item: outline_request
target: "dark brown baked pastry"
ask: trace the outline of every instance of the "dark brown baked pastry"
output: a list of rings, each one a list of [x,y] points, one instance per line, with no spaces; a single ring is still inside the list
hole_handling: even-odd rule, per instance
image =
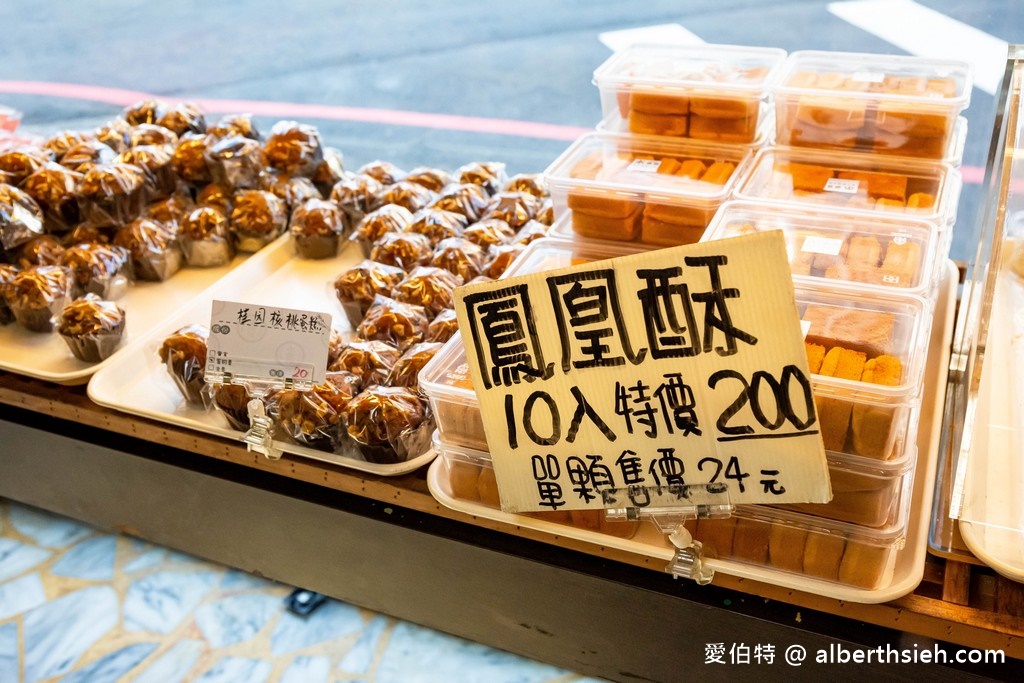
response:
[[[61,311],[66,303],[71,297],[71,282],[66,269],[58,266],[38,266],[24,269],[17,273],[4,289],[4,295],[7,306],[20,325],[33,332],[52,332],[54,325],[54,319]]]
[[[156,123],[174,132],[179,137],[189,133],[202,134],[206,132],[207,126],[204,113],[198,105],[188,102],[179,102],[166,110]]]
[[[60,256],[59,264],[70,271],[74,297],[78,297],[90,293],[94,294],[105,300],[113,300],[121,297],[128,288],[129,255],[126,249],[97,243],[80,243],[66,249]]]
[[[87,243],[110,244],[115,230],[113,227],[98,227],[88,223],[79,223],[72,231],[61,237],[63,248],[74,246],[81,243]]]
[[[434,356],[442,348],[443,344],[438,342],[422,342],[410,346],[402,355],[395,364],[388,376],[386,384],[390,386],[406,387],[414,391],[419,392],[418,377],[421,370]]]
[[[417,457],[429,449],[431,432],[433,427],[426,404],[412,391],[403,387],[369,386],[347,404],[345,420],[349,437],[357,444],[364,458],[373,463],[398,463]]]
[[[541,200],[530,194],[519,192],[499,192],[492,197],[483,216],[484,219],[499,219],[504,221],[512,228],[517,230],[533,219],[540,207]]]
[[[83,142],[72,147],[61,157],[60,164],[66,168],[78,173],[85,174],[95,166],[112,163],[116,159],[117,153],[112,147],[97,139]],[[128,148],[126,143],[123,148]]]
[[[309,199],[294,210],[291,217],[290,231],[298,253],[302,258],[315,259],[331,258],[337,255],[340,236],[343,229],[341,213],[333,202],[317,199]]]
[[[463,238],[486,249],[491,247],[509,243],[514,240],[516,232],[503,220],[493,218],[476,222],[467,227],[463,234]]]
[[[436,196],[434,192],[419,184],[407,181],[401,181],[388,187],[380,198],[383,205],[396,204],[405,208],[414,213],[427,206],[435,200]]]
[[[116,163],[94,165],[85,175],[80,187],[80,206],[83,219],[98,227],[120,227],[126,225],[142,214],[146,201],[146,176],[142,169],[131,164]]]
[[[430,167],[422,166],[415,168],[403,179],[407,182],[415,183],[424,187],[436,193],[440,191],[452,182],[451,174],[443,170]]]
[[[34,238],[20,247],[17,252],[16,264],[22,269],[36,266],[57,265],[65,249],[57,237],[50,235],[44,235]]]
[[[350,230],[361,221],[366,214],[376,209],[380,206],[378,195],[383,192],[384,186],[376,179],[367,175],[345,173],[341,180],[336,183],[331,190],[330,199],[336,203],[346,216],[346,231]]]
[[[35,147],[20,147],[12,149],[0,150],[0,172],[5,173],[9,184],[14,185],[19,185],[30,175],[41,169],[49,162],[53,160],[52,154],[48,149]]]
[[[353,340],[343,348],[336,361],[329,366],[328,370],[334,372],[347,372],[359,377],[360,386],[383,383],[400,354],[397,348],[391,344],[381,341],[365,341]]]
[[[508,180],[502,188],[502,192],[520,192],[529,194],[540,199],[546,198],[549,194],[544,184],[542,174],[517,174],[508,179]]]
[[[380,263],[367,259],[341,273],[334,281],[333,286],[337,297],[352,327],[357,327],[378,294],[388,296],[391,291],[405,276],[405,271],[398,267]]]
[[[352,239],[358,242],[365,256],[369,255],[374,243],[386,234],[392,232],[402,232],[413,222],[413,215],[407,208],[394,204],[387,204],[365,215],[356,225],[351,236]]]
[[[169,224],[180,225],[184,218],[196,208],[190,196],[185,192],[176,192],[165,199],[149,204],[146,210],[146,216],[158,221]]]
[[[211,142],[211,138],[204,134],[187,134],[180,138],[179,142],[172,155],[171,166],[181,181],[194,187],[199,187],[212,182],[212,177],[206,159],[206,151]]]
[[[343,348],[346,343],[344,336],[336,329],[332,328],[329,336],[327,365],[329,366],[335,362],[340,355]]]
[[[458,324],[456,312],[453,308],[447,308],[438,313],[431,322],[424,338],[424,342],[433,342],[446,343],[458,330]]]
[[[311,178],[318,191],[322,197],[328,197],[335,185],[343,179],[345,175],[342,152],[335,147],[323,147],[323,158],[314,171]]]
[[[92,139],[92,135],[86,132],[66,130],[55,134],[45,141],[44,147],[51,152],[55,161],[59,162],[69,149],[77,145],[88,141]]]
[[[291,176],[271,170],[265,170],[260,177],[260,189],[271,192],[286,202],[287,206],[291,210],[308,200],[313,199],[321,200],[323,197],[310,178],[298,176]]]
[[[127,150],[117,157],[117,162],[134,165],[142,169],[147,183],[147,197],[151,200],[163,199],[173,194],[177,186],[177,176],[172,166],[172,153],[170,146],[152,145],[138,145]]]
[[[179,137],[172,131],[162,126],[154,124],[139,124],[132,127],[129,132],[129,148],[141,146],[160,146],[167,147],[169,152],[173,153],[174,148],[179,144]]]
[[[363,340],[387,342],[403,351],[409,346],[422,340],[429,324],[429,317],[422,306],[397,301],[382,295],[377,295],[357,329],[358,336]]]
[[[248,413],[248,403],[253,398],[247,386],[243,384],[229,384],[217,383],[212,385],[211,392],[212,405],[225,417],[232,428],[239,431],[247,432],[251,426]]]
[[[225,213],[217,207],[203,206],[192,211],[181,222],[179,235],[185,259],[190,266],[199,267],[209,267],[225,265],[233,259],[235,252],[231,236],[229,219]]]
[[[80,360],[92,363],[100,362],[111,356],[123,338],[126,320],[125,311],[112,302],[103,300],[91,294],[67,304],[60,315],[57,326],[57,331],[67,344],[73,355]]]
[[[454,237],[443,240],[435,247],[434,255],[431,265],[445,270],[459,277],[462,282],[468,282],[482,274],[487,264],[489,257],[487,249],[464,238]]]
[[[393,185],[394,183],[404,180],[406,173],[394,164],[386,161],[377,160],[368,163],[364,165],[357,170],[357,174],[367,175],[372,177],[385,186]]]
[[[265,155],[270,166],[289,175],[311,176],[323,158],[323,152],[319,132],[314,126],[293,121],[279,121],[273,126],[264,146]]]
[[[500,162],[472,162],[461,167],[455,172],[456,182],[473,184],[481,186],[486,190],[488,195],[492,195],[499,191],[507,180],[505,164]]]
[[[434,208],[426,208],[414,214],[412,222],[406,228],[406,232],[424,235],[429,238],[431,246],[436,246],[441,240],[451,237],[460,237],[470,221],[461,214],[441,210]]]
[[[406,232],[389,232],[376,240],[370,252],[370,259],[384,264],[396,266],[408,271],[420,265],[428,265],[432,257],[432,249],[430,241],[425,235]]]
[[[239,136],[259,141],[261,136],[252,118],[252,114],[234,114],[222,116],[214,127],[207,131],[219,138],[234,136]]]
[[[111,121],[105,126],[97,129],[95,135],[95,140],[111,149],[116,155],[128,148],[132,125],[120,118]],[[73,169],[84,173],[89,169]],[[105,161],[103,163],[109,163]]]
[[[335,451],[343,434],[342,417],[347,404],[358,391],[358,377],[348,372],[333,372],[326,375],[324,382],[307,391],[285,390],[274,392],[269,402],[268,411],[275,419],[278,428],[298,444],[329,452]]]
[[[209,331],[202,325],[191,325],[179,329],[164,339],[158,353],[168,372],[188,404],[200,406],[204,404],[205,371],[207,355],[207,342]]]
[[[217,208],[229,216],[233,208],[233,191],[215,183],[210,183],[202,188],[198,193],[196,199],[197,206],[209,206]]]
[[[272,193],[258,190],[241,190],[234,195],[234,207],[231,214],[231,225],[235,235],[237,250],[245,252],[255,252],[268,244],[283,233],[287,225],[288,217],[285,203]]]
[[[443,189],[431,207],[436,209],[460,214],[466,217],[468,222],[472,223],[480,219],[489,202],[489,196],[484,188],[478,185],[466,183],[450,185]]]
[[[177,240],[177,224],[164,224],[149,218],[139,218],[118,232],[113,241],[114,245],[126,249],[129,254],[134,275],[138,280],[155,281],[164,281],[168,279],[182,267],[183,255]]]
[[[129,124],[133,126],[143,124],[154,124],[164,115],[167,110],[167,105],[162,101],[155,99],[145,99],[125,108],[122,112],[121,117]]]
[[[263,149],[257,141],[241,136],[228,136],[207,147],[205,156],[213,182],[223,187],[233,189],[256,189],[259,185],[260,174],[266,164]]]
[[[394,289],[392,295],[397,301],[422,307],[431,319],[444,309],[453,307],[453,289],[463,284],[463,279],[457,275],[438,267],[427,266],[414,268]]]
[[[484,274],[493,279],[498,279],[525,248],[526,244],[516,243],[505,245],[500,245],[491,249],[492,258],[484,270]]]
[[[6,292],[8,287],[20,270],[16,266],[9,264],[0,264],[0,325],[5,325],[14,321],[13,315],[6,301]]]
[[[43,212],[33,198],[25,192],[11,185],[5,184],[0,184],[0,247],[4,251],[10,253],[22,245],[42,235],[44,230],[44,219]]]

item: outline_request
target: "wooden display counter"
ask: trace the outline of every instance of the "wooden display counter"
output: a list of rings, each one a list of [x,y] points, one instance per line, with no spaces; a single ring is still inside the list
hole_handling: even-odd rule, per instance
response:
[[[281,581],[578,671],[619,680],[671,680],[717,673],[733,679],[762,678],[768,673],[751,663],[707,671],[705,648],[710,643],[775,645],[774,668],[786,670],[787,677],[820,677],[824,670],[814,664],[814,652],[837,643],[847,648],[948,649],[950,663],[958,647],[1004,650],[1008,663],[991,667],[949,666],[1004,678],[1021,667],[1024,656],[1024,587],[983,568],[929,556],[923,582],[912,594],[883,605],[854,604],[720,574],[709,587],[670,578],[658,560],[454,512],[438,504],[427,491],[425,469],[396,478],[376,477],[289,455],[274,461],[247,452],[241,444],[122,414],[91,403],[82,387],[65,387],[0,372],[0,495]],[[955,669],[918,664],[900,671],[915,678],[948,677]],[[787,666],[781,655],[791,645],[803,645],[810,653],[804,667]]]

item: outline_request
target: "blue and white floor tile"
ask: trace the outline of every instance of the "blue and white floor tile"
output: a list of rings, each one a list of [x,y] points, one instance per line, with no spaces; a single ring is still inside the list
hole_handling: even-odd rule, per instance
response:
[[[336,601],[328,601],[306,619],[286,612],[283,601],[292,588],[137,540],[112,534],[46,512],[0,499],[0,682],[51,683],[194,683],[419,683],[471,681],[538,683],[592,683],[567,671]]]

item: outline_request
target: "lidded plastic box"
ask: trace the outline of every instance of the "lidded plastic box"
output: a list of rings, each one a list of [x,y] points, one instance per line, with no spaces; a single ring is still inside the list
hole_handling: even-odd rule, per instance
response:
[[[600,90],[603,116],[606,122],[617,120],[623,131],[637,134],[697,139],[719,143],[749,144],[754,142],[767,110],[763,105],[786,54],[782,49],[717,45],[648,45],[631,46],[613,55],[594,72],[594,82]]]
[[[805,207],[775,207],[741,201],[725,203],[705,234],[704,240],[714,240],[771,230],[782,230],[795,283],[827,287],[835,286],[869,290],[877,288],[929,297],[934,289],[936,253],[939,241],[936,227],[932,223],[914,220],[890,220],[886,215],[852,216],[848,213],[827,211],[804,211]]]
[[[774,90],[777,144],[842,151],[851,151],[939,160],[947,156],[959,114],[969,105],[971,86],[970,65],[964,62],[901,56],[815,51],[793,52],[786,61]]]
[[[748,168],[752,155],[751,149],[597,133],[590,133],[577,140],[545,170],[544,177],[550,192],[556,217],[560,217],[571,211],[573,233],[588,238],[662,246],[686,244],[698,241],[721,204],[728,199]]]

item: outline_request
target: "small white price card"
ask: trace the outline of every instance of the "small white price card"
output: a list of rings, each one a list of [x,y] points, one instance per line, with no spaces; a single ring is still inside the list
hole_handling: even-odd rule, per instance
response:
[[[848,194],[856,194],[859,189],[860,185],[859,180],[851,179],[829,178],[824,185],[824,190],[828,192],[834,192]]]
[[[664,490],[681,491],[698,484],[727,488],[731,503],[827,502],[831,497],[830,480],[815,407],[799,315],[783,237],[779,231],[767,232],[653,251],[459,288],[456,295],[456,311],[492,457],[503,510],[512,512],[601,508],[606,490],[628,490],[632,507],[649,507]]]
[[[647,173],[655,173],[660,169],[661,161],[652,159],[636,159],[630,163],[627,169],[629,171]]]
[[[802,252],[836,256],[840,254],[844,241],[839,239],[812,235],[805,238],[800,248]]]
[[[324,382],[331,329],[331,316],[327,313],[215,300],[212,304],[206,371],[207,382],[229,382],[239,379],[255,380],[290,386],[302,387]]]

